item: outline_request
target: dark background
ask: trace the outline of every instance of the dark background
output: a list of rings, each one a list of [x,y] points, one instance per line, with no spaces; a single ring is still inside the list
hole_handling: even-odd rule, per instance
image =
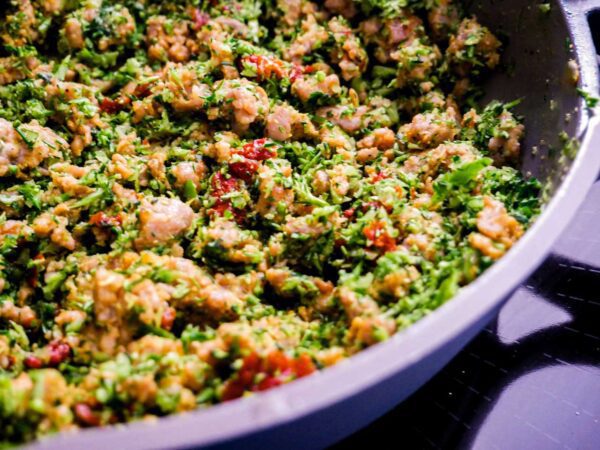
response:
[[[600,449],[600,182],[597,182],[566,232],[553,248],[553,253],[531,278],[518,289],[494,321],[446,367],[425,386],[387,415],[333,447],[337,450],[349,448],[388,448],[425,449],[431,448],[518,449]]]

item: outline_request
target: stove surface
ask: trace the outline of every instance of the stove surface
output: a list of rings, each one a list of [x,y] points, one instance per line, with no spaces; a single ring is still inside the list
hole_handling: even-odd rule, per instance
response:
[[[336,445],[334,449],[390,447],[390,442],[401,448],[419,449],[423,448],[524,449],[600,449],[600,181],[594,186],[568,230],[555,245],[552,254],[530,279],[516,291],[495,320],[431,381],[395,409],[369,426]]]

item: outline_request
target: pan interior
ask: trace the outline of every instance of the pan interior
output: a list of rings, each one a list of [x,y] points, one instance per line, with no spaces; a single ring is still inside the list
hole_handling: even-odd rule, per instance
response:
[[[542,200],[546,202],[553,196],[572,164],[578,144],[567,141],[567,136],[576,137],[583,131],[588,113],[582,109],[581,99],[576,89],[577,83],[576,73],[582,70],[575,62],[575,54],[562,9],[553,1],[549,10],[539,8],[537,4],[515,0],[496,1],[492,0],[469,2],[468,11],[493,30],[504,41],[503,70],[486,80],[484,104],[494,99],[503,101],[522,100],[514,110],[523,117],[527,132],[523,145],[521,170],[524,175],[537,177],[544,187]]]

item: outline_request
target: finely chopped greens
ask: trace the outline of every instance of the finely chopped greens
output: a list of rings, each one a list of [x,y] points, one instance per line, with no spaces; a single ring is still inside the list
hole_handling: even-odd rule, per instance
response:
[[[523,179],[516,169],[524,127],[508,105],[497,102],[473,110],[480,80],[499,65],[500,40],[450,0],[415,1],[197,0],[12,0],[1,9],[0,106],[0,418],[3,443],[20,443],[55,431],[117,423],[189,410],[269,389],[334,364],[412,324],[442,304],[510,249],[539,212],[537,181]]]

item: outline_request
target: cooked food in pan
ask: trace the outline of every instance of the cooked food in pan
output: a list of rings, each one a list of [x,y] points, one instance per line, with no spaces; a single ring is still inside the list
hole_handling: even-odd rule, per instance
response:
[[[523,234],[539,211],[537,181],[524,179],[517,170],[524,127],[509,105],[496,102],[478,107],[481,80],[500,65],[501,40],[450,0],[402,1],[210,0],[13,0],[2,4],[0,76],[0,426],[3,443],[21,443],[52,432],[143,419],[207,406],[275,387],[336,363],[391,336],[437,308],[507,252]]]

